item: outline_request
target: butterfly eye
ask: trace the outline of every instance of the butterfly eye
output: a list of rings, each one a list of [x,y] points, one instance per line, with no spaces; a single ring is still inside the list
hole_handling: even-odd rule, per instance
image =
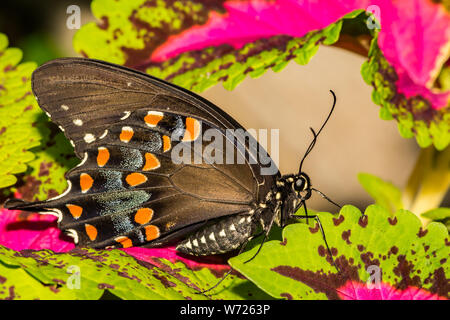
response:
[[[294,189],[297,191],[303,191],[305,186],[305,180],[302,178],[300,178],[296,180],[294,185]]]

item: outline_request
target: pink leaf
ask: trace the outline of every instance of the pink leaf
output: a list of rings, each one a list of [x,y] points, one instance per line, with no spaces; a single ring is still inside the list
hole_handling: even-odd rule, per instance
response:
[[[398,75],[397,90],[408,98],[419,95],[428,100],[434,109],[439,109],[447,106],[450,96],[450,92],[439,92],[432,87],[439,72],[450,54],[450,16],[440,4],[436,4],[429,0],[414,0],[410,1],[394,0],[362,0],[340,1],[320,0],[313,1],[299,0],[282,0],[274,1],[251,0],[247,1],[227,1],[223,4],[227,11],[224,15],[211,11],[207,24],[194,26],[178,35],[172,36],[152,53],[151,59],[156,62],[166,60],[186,51],[199,50],[207,47],[228,44],[238,49],[250,41],[282,34],[300,38],[312,30],[322,29],[341,18],[346,14],[358,9],[365,9],[370,5],[378,6],[380,10],[381,29],[379,33],[378,44],[386,59],[394,68]]]
[[[0,212],[0,244],[11,249],[18,251],[29,249],[37,250],[48,249],[57,252],[66,252],[72,250],[75,246],[71,238],[63,234],[57,227],[56,217],[51,215],[45,215],[34,213],[27,213],[16,210],[1,209]],[[224,270],[229,268],[224,262],[222,257],[212,257],[200,259],[191,258],[191,260],[185,256],[178,255],[174,247],[158,248],[151,248],[132,247],[134,248],[120,249],[140,260],[154,263],[153,258],[163,258],[172,262],[179,261],[183,261],[190,269],[205,267],[217,270]],[[16,193],[15,197],[20,199],[20,195]]]
[[[247,43],[263,38],[281,34],[300,38],[310,31],[324,28],[339,19],[346,14],[361,7],[362,1],[366,4],[367,0],[333,1],[281,0],[275,1],[253,0],[251,1],[227,1],[223,5],[227,10],[226,14],[221,15],[215,12],[210,13],[209,21],[205,25],[195,26],[175,36],[170,37],[165,43],[154,51],[151,57],[153,61],[162,61],[173,57],[183,52],[200,49],[211,46],[217,46],[223,44],[229,44],[236,48],[240,48]]]
[[[430,101],[433,109],[439,109],[447,106],[450,96],[450,92],[438,92],[432,89],[432,85],[450,54],[450,14],[446,12],[442,5],[435,4],[428,0],[397,1],[379,0],[375,3],[380,6],[381,14],[381,29],[378,40],[378,44],[386,59],[394,68],[398,74],[397,90],[408,98],[416,95],[420,95]]]
[[[339,297],[344,300],[446,300],[446,298],[429,292],[423,289],[410,286],[403,290],[398,290],[389,284],[381,282],[377,285],[373,284],[373,288],[369,288],[367,284],[354,281],[349,281],[337,290]]]
[[[195,259],[195,257],[187,258],[185,256],[179,255],[173,246],[172,247],[158,248],[149,248],[135,247],[123,249],[122,250],[140,260],[150,262],[154,262],[153,258],[163,258],[173,263],[177,261],[182,261],[188,268],[193,269],[204,267],[217,270],[225,270],[229,269],[229,266],[225,264],[222,258],[216,256],[206,257]]]
[[[36,250],[49,249],[58,252],[67,252],[74,248],[74,245],[70,238],[63,235],[57,227],[56,222],[56,217],[50,215],[46,215],[23,213],[21,211],[2,209],[0,212],[0,244],[14,250],[18,251],[26,249],[32,249]]]

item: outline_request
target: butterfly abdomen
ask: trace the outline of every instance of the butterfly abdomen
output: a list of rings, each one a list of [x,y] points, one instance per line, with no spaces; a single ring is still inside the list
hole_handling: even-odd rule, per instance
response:
[[[247,214],[240,214],[220,219],[214,223],[205,227],[194,233],[178,244],[176,249],[182,253],[186,254],[199,256],[204,255],[220,254],[239,248],[242,244],[248,240],[255,230],[255,226],[251,215]]]

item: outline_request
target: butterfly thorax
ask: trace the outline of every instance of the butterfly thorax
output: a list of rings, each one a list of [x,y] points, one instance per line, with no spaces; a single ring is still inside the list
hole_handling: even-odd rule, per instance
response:
[[[264,228],[269,228],[273,222],[282,227],[286,225],[289,219],[299,208],[302,202],[310,198],[311,194],[311,185],[310,178],[304,173],[294,175],[294,174],[285,175],[278,178],[272,189],[267,193],[265,202],[259,206],[269,208],[263,212],[261,218],[261,223]]]

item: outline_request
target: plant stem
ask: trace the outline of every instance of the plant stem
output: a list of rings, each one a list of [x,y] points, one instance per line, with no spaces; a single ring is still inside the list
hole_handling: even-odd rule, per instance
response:
[[[421,221],[424,227],[431,221],[421,216],[421,214],[431,209],[438,208],[446,194],[450,184],[450,146],[442,151],[437,151],[433,146],[422,149],[415,166],[409,178],[407,185],[403,191],[402,200],[404,207],[417,215]]]

